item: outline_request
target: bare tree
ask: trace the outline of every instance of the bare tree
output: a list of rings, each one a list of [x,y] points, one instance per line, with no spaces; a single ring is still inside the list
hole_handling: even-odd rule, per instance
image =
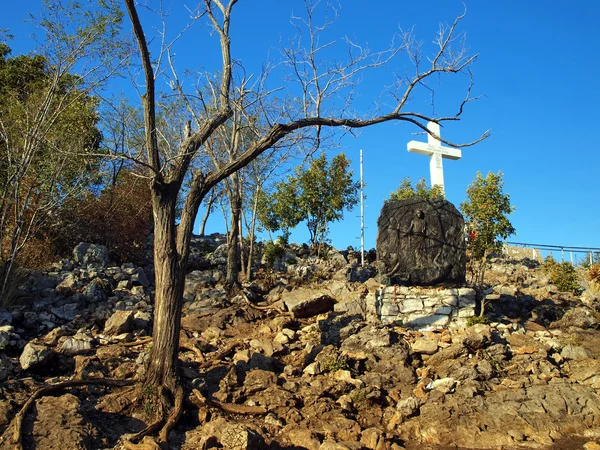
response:
[[[96,127],[98,120],[95,110],[97,102],[94,96],[121,65],[126,48],[116,37],[119,32],[122,14],[114,0],[109,0],[85,11],[81,8],[68,9],[61,1],[46,1],[46,10],[37,21],[44,34],[45,44],[39,47],[36,55],[15,57],[11,63],[7,62],[8,47],[2,43],[1,68],[7,73],[13,71],[12,76],[3,77],[0,107],[0,249],[0,298],[2,298],[16,260],[19,254],[44,223],[50,213],[68,197],[80,192],[89,184],[92,169],[98,165],[91,163],[91,156],[99,144],[100,136]],[[18,77],[15,70],[23,71]]]
[[[468,70],[477,57],[454,47],[458,23],[463,16],[459,16],[453,24],[443,29],[437,39],[438,49],[424,68],[423,58],[409,34],[404,35],[402,41],[385,52],[372,54],[350,42],[350,57],[347,64],[329,66],[320,64],[316,57],[324,47],[315,40],[306,52],[295,50],[287,53],[292,73],[304,93],[302,113],[286,121],[272,122],[268,116],[263,120],[270,125],[241,152],[220,167],[207,171],[193,167],[193,161],[205,151],[208,143],[234,116],[236,110],[232,88],[234,64],[231,53],[230,31],[232,12],[238,0],[204,0],[203,11],[219,37],[222,59],[216,103],[194,117],[196,126],[184,134],[178,146],[170,153],[161,148],[157,126],[157,97],[156,78],[160,70],[153,64],[147,40],[134,0],[125,0],[138,45],[145,79],[145,91],[142,96],[144,111],[145,141],[154,215],[154,247],[156,282],[153,343],[143,384],[145,393],[154,393],[158,407],[156,422],[136,437],[159,430],[159,441],[166,441],[169,430],[173,427],[182,410],[184,393],[178,379],[177,362],[183,290],[193,225],[201,202],[216,184],[243,168],[290,134],[316,128],[316,146],[323,128],[355,129],[393,121],[408,121],[427,133],[427,121],[441,122],[458,120],[464,105],[471,100],[470,87],[456,114],[435,118],[423,113],[404,110],[413,92],[435,75],[460,73]],[[365,70],[381,66],[400,53],[406,53],[418,69],[413,75],[398,82],[399,92],[395,92],[395,104],[389,111],[359,119],[347,113],[347,104],[336,110],[325,102],[344,94],[344,85],[349,86],[355,76]],[[180,220],[176,223],[176,204],[186,177],[192,174],[186,194]],[[459,144],[441,140],[447,144],[459,147],[471,145],[485,138],[486,134],[472,142]],[[315,38],[319,29],[309,27],[310,36]],[[309,26],[315,9],[309,4]]]

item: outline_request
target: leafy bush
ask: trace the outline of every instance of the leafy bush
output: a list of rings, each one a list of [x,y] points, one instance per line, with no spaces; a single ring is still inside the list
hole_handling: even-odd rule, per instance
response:
[[[593,282],[600,283],[600,263],[593,264],[595,265],[590,266],[586,273],[588,280]]]
[[[113,186],[109,186],[97,195],[89,193],[79,198],[68,200],[58,212],[46,232],[55,246],[57,257],[69,257],[73,249],[79,242],[90,242],[106,246],[112,259],[118,262],[130,262],[140,265],[147,264],[146,243],[152,227],[152,219],[150,193],[147,182],[127,172],[119,176],[119,181]]]
[[[502,250],[502,241],[516,232],[508,218],[514,209],[510,204],[510,196],[503,193],[504,184],[502,178],[502,171],[497,174],[489,172],[485,179],[479,171],[467,191],[467,200],[459,205],[465,219],[465,227],[468,233],[467,246],[467,252],[470,257],[470,271],[472,275],[472,283],[476,285],[483,285],[487,258],[490,254]]]
[[[488,318],[480,315],[481,316],[472,316],[468,317],[466,321],[467,327],[471,327],[477,324],[488,324],[490,323]]]
[[[397,190],[390,193],[390,200],[401,200],[415,197],[423,199],[427,199],[444,198],[444,191],[440,185],[435,185],[430,188],[427,185],[426,181],[422,177],[413,188],[411,179],[408,176],[404,178]]]
[[[590,283],[590,286],[594,292],[600,292],[600,262],[589,267],[586,272],[586,275]]]
[[[556,262],[552,257],[547,257],[542,268],[544,272],[548,274],[552,283],[557,286],[557,288],[564,292],[570,292],[576,295],[581,294],[581,289],[577,277],[576,270],[572,263],[566,261],[561,263]]]
[[[340,370],[350,370],[349,360],[347,356],[342,354],[337,355],[331,355],[322,362],[322,367],[323,371],[328,372],[332,372],[332,373],[336,372]]]
[[[277,259],[285,254],[285,249],[281,244],[271,242],[267,242],[265,246],[263,255],[266,263],[268,267],[272,267]]]

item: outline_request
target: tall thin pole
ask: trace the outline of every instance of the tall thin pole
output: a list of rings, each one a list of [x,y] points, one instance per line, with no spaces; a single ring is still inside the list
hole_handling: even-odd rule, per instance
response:
[[[360,149],[360,192],[361,214],[361,266],[364,266],[364,193],[363,170],[363,151],[364,150]]]

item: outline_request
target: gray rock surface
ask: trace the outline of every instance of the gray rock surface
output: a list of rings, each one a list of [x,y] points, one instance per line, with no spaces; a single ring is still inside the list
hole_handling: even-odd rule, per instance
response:
[[[295,317],[300,318],[312,317],[318,314],[326,312],[332,309],[335,301],[325,292],[308,288],[300,288],[289,292],[285,292],[283,295],[283,300],[288,310],[293,313]]]
[[[83,267],[98,267],[103,268],[107,266],[109,258],[107,249],[105,246],[87,243],[80,243],[73,251],[73,256],[76,263]]]
[[[104,333],[110,335],[117,335],[130,332],[132,327],[135,312],[131,311],[117,311],[106,321],[104,329]]]
[[[41,366],[49,362],[51,358],[55,355],[54,351],[46,346],[32,343],[28,343],[25,347],[19,359],[22,368],[26,370]]]
[[[377,264],[381,279],[384,284],[433,285],[446,282],[455,283],[464,283],[466,271],[466,261],[463,218],[459,211],[447,200],[426,200],[412,198],[404,200],[385,202],[378,220],[377,253],[378,260]]]

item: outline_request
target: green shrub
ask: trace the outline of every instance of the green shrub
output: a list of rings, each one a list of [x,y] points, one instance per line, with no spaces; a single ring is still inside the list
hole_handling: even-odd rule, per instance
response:
[[[590,283],[590,286],[593,292],[600,293],[600,261],[599,263],[594,264],[587,269],[586,275]]]
[[[266,263],[268,267],[272,267],[277,258],[282,257],[285,253],[285,249],[281,244],[271,242],[267,242],[264,249],[264,258]]]
[[[331,357],[326,359],[322,362],[322,367],[323,371],[327,372],[331,372],[333,373],[339,370],[350,370],[349,361],[346,355],[341,354],[339,355],[331,355]]]
[[[578,281],[575,268],[572,263],[566,261],[561,263],[556,262],[552,257],[547,257],[542,267],[543,271],[549,275],[552,283],[561,291],[566,292],[570,292],[578,296],[581,292],[581,288]]]
[[[490,323],[488,318],[484,316],[469,316],[466,321],[467,327],[471,327],[477,324],[486,324],[486,325]]]

